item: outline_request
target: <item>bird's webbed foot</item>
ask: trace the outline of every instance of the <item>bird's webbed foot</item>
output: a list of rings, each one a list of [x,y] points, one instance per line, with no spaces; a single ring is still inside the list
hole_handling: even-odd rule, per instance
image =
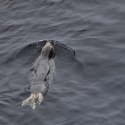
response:
[[[22,102],[22,106],[27,105],[29,105],[33,108],[31,109],[35,109],[36,103],[35,104],[35,99],[38,98],[38,102],[37,102],[40,106],[41,101],[42,103],[43,97],[42,93],[38,92],[40,93],[32,93],[31,96]]]

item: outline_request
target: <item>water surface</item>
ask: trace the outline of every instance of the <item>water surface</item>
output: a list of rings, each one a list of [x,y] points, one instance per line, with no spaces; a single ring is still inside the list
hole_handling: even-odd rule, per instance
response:
[[[125,0],[107,0],[103,1],[95,0],[45,0],[26,0],[20,0],[16,1],[12,0],[0,0],[0,74],[0,124],[8,125],[25,125],[29,124],[34,125],[84,125],[125,125],[125,87],[124,83],[125,79],[124,75],[125,73],[125,34]],[[26,51],[22,52],[15,57],[13,56],[29,44],[36,42],[41,39],[53,39],[59,41],[72,48],[76,51],[76,59],[83,63],[84,71],[80,79],[74,79],[77,77],[80,70],[79,68],[72,68],[72,66],[76,67],[71,59],[67,64],[68,59],[64,60],[61,66],[61,60],[58,64],[59,68],[58,73],[43,102],[43,103],[34,110],[27,106],[22,108],[21,104],[24,99],[30,95],[30,93],[25,91],[25,87],[29,84],[29,68],[34,58],[27,49]],[[65,68],[70,66],[69,70]],[[67,65],[63,65],[65,61]],[[79,67],[80,64],[76,66]],[[10,59],[11,57],[15,58]]]

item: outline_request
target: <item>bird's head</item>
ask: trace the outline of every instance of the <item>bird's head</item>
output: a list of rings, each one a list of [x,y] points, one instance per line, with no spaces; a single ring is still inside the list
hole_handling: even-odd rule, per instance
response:
[[[42,49],[42,53],[41,53],[44,58],[48,58],[50,60],[52,57],[53,59],[55,55],[54,48],[51,42],[46,42],[43,48]]]

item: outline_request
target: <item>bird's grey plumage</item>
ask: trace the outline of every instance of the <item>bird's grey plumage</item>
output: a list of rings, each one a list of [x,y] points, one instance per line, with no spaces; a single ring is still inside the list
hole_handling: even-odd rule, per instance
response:
[[[25,100],[23,101],[22,106],[25,105],[30,105],[34,110],[35,106],[35,98],[38,98],[38,103],[40,104],[42,102],[43,98],[43,94],[45,94],[48,90],[49,85],[52,83],[54,72],[55,74],[55,65],[53,57],[54,53],[54,49],[51,43],[47,42],[43,48],[42,49],[41,55],[40,55],[34,63],[32,68],[31,79],[30,77],[31,91],[31,96]]]
[[[36,60],[35,64],[39,64],[40,65],[36,68],[34,68],[34,70],[31,75],[30,81],[31,85],[31,91],[37,92],[39,91],[43,93],[44,94],[46,90],[46,86],[47,88],[49,84],[50,85],[53,79],[53,77],[55,70],[55,64],[53,59],[48,60],[50,61],[44,59],[43,61],[41,57],[41,60],[39,56],[39,60]]]

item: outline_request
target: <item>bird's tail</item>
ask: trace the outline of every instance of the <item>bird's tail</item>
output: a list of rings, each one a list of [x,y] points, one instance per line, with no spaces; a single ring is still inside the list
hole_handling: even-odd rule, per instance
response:
[[[22,102],[22,106],[27,105],[29,105],[33,108],[31,109],[35,109],[36,103],[35,104],[35,99],[38,98],[38,102],[37,102],[40,106],[40,104],[43,100],[43,96],[42,93],[31,93],[31,96]]]

